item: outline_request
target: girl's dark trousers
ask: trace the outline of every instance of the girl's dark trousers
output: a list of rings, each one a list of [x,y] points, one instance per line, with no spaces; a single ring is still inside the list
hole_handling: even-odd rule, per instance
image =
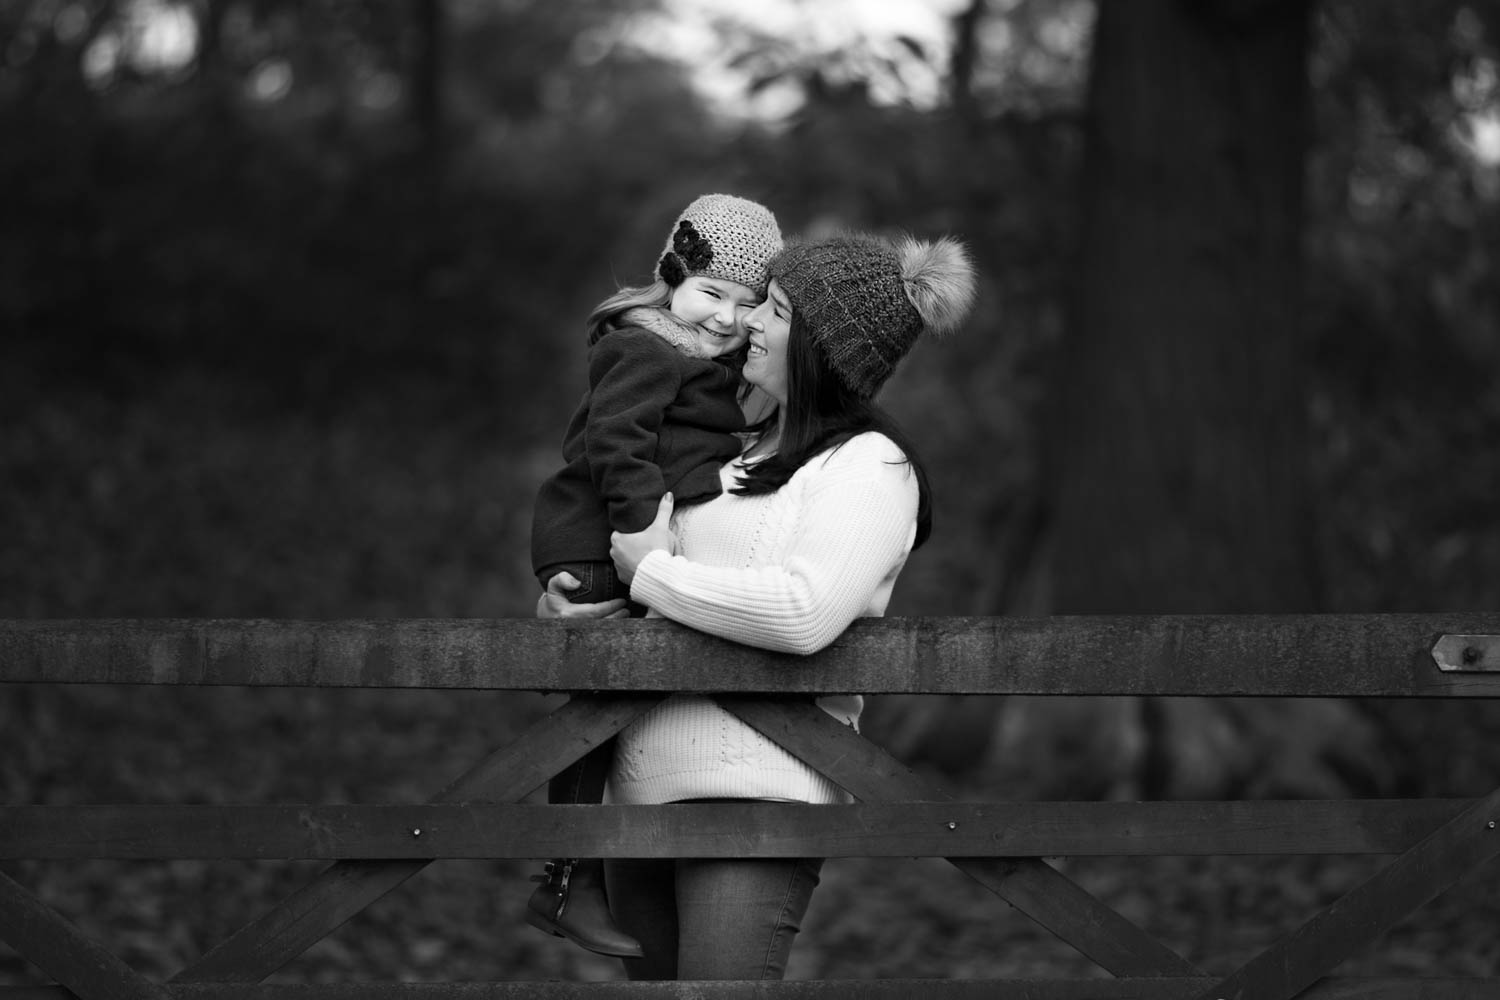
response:
[[[625,958],[640,958],[644,954],[639,941],[616,926],[606,899],[603,866],[599,859],[555,858],[548,863],[544,874],[533,879],[542,883],[530,896],[526,920],[543,931],[570,940],[593,952]],[[601,803],[612,761],[615,739],[611,737],[556,775],[548,782],[548,801],[552,804]],[[553,575],[566,570],[582,583],[581,587],[567,595],[571,603],[595,603],[628,597],[628,589],[619,579],[613,563],[588,562],[551,565],[537,575],[544,590]],[[630,601],[627,606],[632,617],[644,617],[645,607]]]

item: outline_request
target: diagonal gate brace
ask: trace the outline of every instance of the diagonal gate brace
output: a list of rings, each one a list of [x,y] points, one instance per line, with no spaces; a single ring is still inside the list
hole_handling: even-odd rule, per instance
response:
[[[204,954],[170,980],[176,983],[254,983],[266,978],[364,908],[426,867],[427,859],[378,861],[359,860],[335,862],[297,892]],[[660,702],[662,695],[633,697],[577,696],[531,727],[516,740],[455,780],[434,798],[434,802],[513,801],[522,798],[569,763],[606,740]]]
[[[1202,975],[1196,967],[1038,858],[948,858],[951,863],[1115,976],[1174,977]],[[717,703],[864,801],[951,801],[955,796],[920,776],[808,701],[795,701],[717,697]]]
[[[115,955],[89,939],[74,925],[5,874],[0,872],[0,938],[10,943],[19,955],[32,963],[82,1000],[167,1000],[171,995],[166,988],[143,977]]]
[[[1201,995],[1195,1000],[1290,1000],[1356,952],[1369,945],[1412,912],[1429,902],[1473,869],[1500,854],[1500,789],[1444,824],[1363,883]]]

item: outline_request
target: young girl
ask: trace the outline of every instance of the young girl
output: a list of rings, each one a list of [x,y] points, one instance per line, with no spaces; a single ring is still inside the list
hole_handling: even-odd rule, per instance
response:
[[[662,496],[671,492],[676,505],[701,503],[720,494],[719,468],[740,453],[744,417],[737,398],[747,333],[742,319],[765,295],[767,265],[783,244],[773,213],[755,202],[724,194],[708,194],[693,201],[678,218],[663,250],[652,285],[623,288],[596,307],[587,319],[589,389],[571,419],[563,443],[564,466],[541,485],[536,499],[532,535],[532,566],[544,591],[551,579],[565,572],[580,584],[569,599],[582,604],[629,597],[610,557],[610,532],[637,532],[652,524]],[[602,954],[640,958],[640,943],[616,927],[606,904],[600,860],[554,859],[528,903],[527,919],[532,925]],[[591,752],[549,782],[549,803],[600,802],[611,759],[611,741]],[[644,606],[631,602],[631,616],[644,615]]]

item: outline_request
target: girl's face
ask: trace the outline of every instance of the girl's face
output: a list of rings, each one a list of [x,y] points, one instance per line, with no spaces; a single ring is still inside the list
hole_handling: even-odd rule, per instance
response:
[[[751,310],[743,322],[748,331],[749,349],[742,374],[746,381],[758,387],[784,407],[787,400],[787,354],[792,308],[790,301],[774,279],[769,282],[767,299]]]
[[[700,276],[690,276],[673,289],[668,308],[675,316],[696,327],[698,343],[704,357],[715,357],[735,351],[746,342],[745,315],[759,300],[751,288],[731,281]]]

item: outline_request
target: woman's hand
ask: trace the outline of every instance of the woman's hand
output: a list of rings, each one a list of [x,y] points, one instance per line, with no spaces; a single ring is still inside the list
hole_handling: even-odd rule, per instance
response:
[[[636,569],[648,553],[659,549],[675,555],[676,539],[670,528],[669,522],[673,511],[673,498],[670,492],[662,497],[655,520],[643,530],[633,533],[612,532],[610,554],[622,583],[629,584],[633,579]]]
[[[627,618],[626,600],[622,598],[598,603],[575,604],[569,601],[567,594],[581,587],[581,582],[569,573],[563,571],[553,576],[548,582],[546,591],[538,600],[536,616],[540,618]]]

